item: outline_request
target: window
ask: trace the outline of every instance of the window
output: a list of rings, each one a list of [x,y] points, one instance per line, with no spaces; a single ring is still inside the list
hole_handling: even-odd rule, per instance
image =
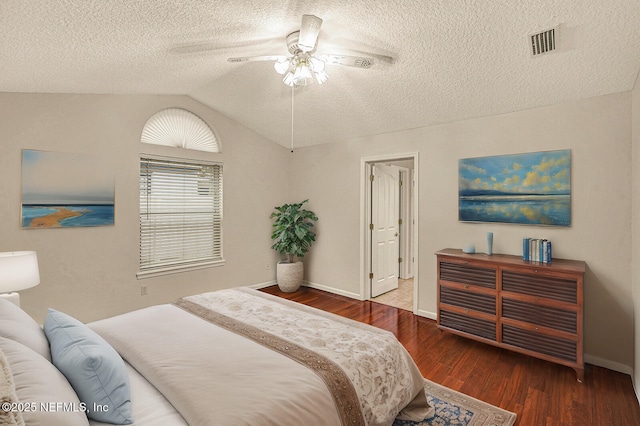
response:
[[[143,155],[140,159],[140,267],[139,278],[224,264],[222,249],[222,164],[194,160],[183,160]]]

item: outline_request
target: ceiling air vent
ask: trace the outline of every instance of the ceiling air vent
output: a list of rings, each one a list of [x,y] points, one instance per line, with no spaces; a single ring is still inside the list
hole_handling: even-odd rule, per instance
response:
[[[533,34],[529,35],[531,50],[532,57],[536,57],[557,50],[557,46],[558,32],[559,27],[558,26]]]

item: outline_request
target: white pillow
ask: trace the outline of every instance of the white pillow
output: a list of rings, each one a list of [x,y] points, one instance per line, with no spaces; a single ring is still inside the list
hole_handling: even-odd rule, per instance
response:
[[[0,349],[5,355],[12,373],[15,387],[15,393],[20,403],[29,405],[30,410],[21,410],[26,425],[69,426],[89,426],[86,415],[75,392],[66,379],[51,363],[34,351],[18,342],[0,337]]]
[[[0,297],[0,336],[19,342],[38,353],[50,362],[51,358],[49,347],[49,343],[41,327],[23,310],[11,302],[5,299]]]

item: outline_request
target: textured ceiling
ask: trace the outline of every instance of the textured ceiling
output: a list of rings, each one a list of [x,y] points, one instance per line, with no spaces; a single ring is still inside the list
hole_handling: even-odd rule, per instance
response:
[[[391,56],[393,61],[379,61],[370,69],[327,65],[328,83],[295,89],[294,140],[295,147],[325,143],[537,107],[632,89],[640,68],[640,0],[386,0],[277,1],[257,0],[164,1],[154,0],[0,0],[0,92],[152,94],[186,94],[287,148],[291,143],[291,89],[284,85],[270,62],[228,63],[228,57],[287,53],[284,36],[299,28],[301,14],[315,14],[323,19],[317,53]],[[527,35],[560,24],[558,51],[532,59]]]

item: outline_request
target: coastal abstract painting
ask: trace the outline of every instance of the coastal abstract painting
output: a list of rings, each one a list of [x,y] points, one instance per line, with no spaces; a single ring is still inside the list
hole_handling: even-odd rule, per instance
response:
[[[97,226],[114,225],[115,179],[113,172],[107,170],[97,157],[83,154],[50,152],[34,150],[22,150],[22,189],[21,228],[32,229]]]
[[[520,154],[463,159],[459,160],[459,220],[473,222],[490,222],[558,226],[571,226],[571,159],[570,150],[558,150]]]

